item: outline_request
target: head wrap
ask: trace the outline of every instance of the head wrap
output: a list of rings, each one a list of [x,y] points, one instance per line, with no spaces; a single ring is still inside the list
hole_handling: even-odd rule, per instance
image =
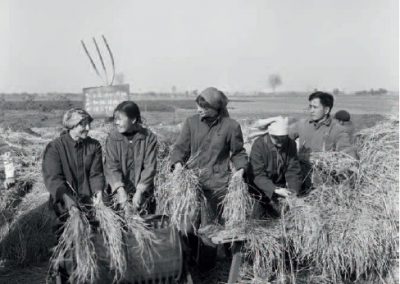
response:
[[[92,123],[93,119],[89,114],[89,113],[82,109],[78,108],[74,108],[69,110],[64,114],[62,123],[65,128],[67,129],[71,129],[78,125],[82,120],[88,119],[90,123],[91,121]]]
[[[271,123],[269,127],[268,128],[269,134],[276,136],[281,136],[288,135],[289,131],[289,125],[287,116],[286,118],[279,116],[280,117],[276,117],[275,121]]]
[[[218,111],[221,116],[229,116],[229,114],[227,110],[228,99],[225,94],[221,91],[214,87],[209,87],[202,91],[199,96],[201,96],[210,106],[212,108]]]
[[[288,135],[289,131],[289,122],[288,117],[276,116],[278,117],[273,117],[265,119],[260,119],[255,122],[252,126],[252,128],[257,131],[251,133],[249,136],[251,139],[265,134],[268,133],[272,135],[279,136],[281,136]]]
[[[336,112],[335,117],[337,120],[346,121],[350,121],[350,115],[347,111],[343,110],[338,110],[340,111]]]

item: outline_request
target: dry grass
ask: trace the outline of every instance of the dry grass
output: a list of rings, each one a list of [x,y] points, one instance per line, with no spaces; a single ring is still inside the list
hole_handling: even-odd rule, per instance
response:
[[[299,273],[304,268],[320,283],[340,283],[344,281],[369,281],[385,283],[384,279],[398,255],[398,121],[388,121],[373,128],[365,130],[359,134],[357,143],[361,160],[357,161],[342,153],[321,153],[313,156],[313,173],[317,188],[304,198],[291,197],[287,201],[287,206],[291,209],[281,217],[280,226],[270,226],[270,231],[261,232],[253,231],[257,237],[252,238],[250,233],[249,251],[254,255],[255,266],[253,274],[257,279],[262,271],[269,276],[273,275],[277,280],[282,282],[279,275],[283,273],[290,276],[290,282],[301,282]],[[285,266],[279,266],[275,271],[270,269],[276,263],[286,262]],[[286,261],[288,253],[295,264]],[[264,257],[257,261],[257,251]],[[272,231],[274,236],[267,235]]]
[[[107,251],[106,254],[109,261],[109,268],[114,274],[114,281],[118,282],[122,278],[125,273],[127,268],[127,264],[124,246],[123,230],[124,220],[122,216],[118,214],[112,209],[108,207],[102,202],[94,205],[96,219],[98,220],[99,224],[99,228],[102,238],[104,246]]]
[[[62,266],[66,262],[72,263],[73,269],[69,279],[72,283],[95,283],[98,273],[98,269],[95,249],[91,235],[91,227],[87,218],[86,215],[78,210],[70,210],[70,215],[63,226],[63,232],[53,252],[51,259],[51,269],[57,271],[58,267]]]
[[[125,223],[127,230],[128,238],[133,237],[134,242],[128,244],[131,248],[135,258],[140,257],[141,263],[147,270],[151,270],[153,265],[154,253],[156,253],[153,249],[154,244],[157,243],[157,237],[151,228],[141,216],[136,213],[131,204],[128,204],[125,209]]]
[[[228,187],[227,193],[221,203],[223,209],[222,216],[226,227],[233,227],[245,223],[252,211],[254,205],[254,201],[251,197],[248,190],[248,185],[244,180],[240,171],[232,174]]]
[[[195,223],[199,214],[200,206],[203,196],[199,185],[198,174],[196,171],[189,169],[184,169],[181,171],[169,172],[169,164],[165,164],[165,168],[161,173],[164,177],[158,179],[156,184],[157,188],[156,196],[158,207],[157,209],[159,213],[170,217],[170,224],[185,234],[192,231],[196,231],[196,225]]]

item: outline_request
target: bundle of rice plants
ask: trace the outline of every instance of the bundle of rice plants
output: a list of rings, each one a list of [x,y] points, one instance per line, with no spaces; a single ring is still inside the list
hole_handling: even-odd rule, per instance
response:
[[[340,283],[344,281],[368,281],[385,283],[388,273],[391,269],[393,261],[398,255],[398,121],[388,121],[371,129],[366,129],[358,135],[357,142],[360,158],[359,162],[345,154],[328,152],[312,154],[313,173],[318,179],[314,179],[314,190],[304,197],[300,198],[292,196],[286,199],[289,211],[283,213],[275,236],[279,236],[279,242],[270,250],[276,250],[273,255],[263,250],[262,245],[267,242],[274,245],[274,240],[270,239],[258,244],[261,236],[249,242],[248,253],[259,251],[262,258],[256,261],[260,271],[253,271],[252,277],[255,282],[262,283],[262,274],[271,274],[280,279],[279,274],[286,269],[285,273],[290,275],[292,281],[310,283]],[[283,265],[274,271],[269,268],[275,263],[284,263],[288,258],[288,253],[294,265]]]
[[[262,224],[253,223],[248,225],[246,230],[247,236],[247,240],[245,248],[247,253],[247,257],[252,265],[252,275],[256,281],[265,283],[275,278],[280,278],[286,275],[290,275],[291,271],[287,269],[287,261],[291,259],[287,255],[287,251],[286,242],[279,220],[272,219]]]
[[[359,175],[359,165],[357,160],[351,156],[345,153],[341,152],[317,152],[311,154],[310,160],[312,167],[312,173],[314,186],[317,185],[330,183],[331,184],[336,184],[348,182],[354,182],[358,179]]]
[[[103,202],[99,202],[94,204],[95,214],[96,218],[99,223],[99,228],[102,238],[104,246],[107,251],[107,258],[109,261],[109,267],[114,273],[114,281],[118,282],[125,273],[127,268],[127,264],[124,246],[123,230],[123,226],[125,222],[122,216],[118,214],[112,209],[106,206]]]
[[[63,232],[60,237],[56,246],[53,251],[53,254],[50,260],[51,269],[57,271],[58,267],[62,266],[64,262],[72,261],[73,265],[73,270],[70,276],[69,281],[72,283],[95,283],[97,277],[98,271],[96,255],[94,245],[91,236],[91,227],[87,218],[86,215],[78,210],[70,210],[68,219],[66,221],[63,226]],[[69,255],[71,255],[71,259],[65,258]]]
[[[137,210],[133,208],[132,204],[128,203],[125,207],[125,222],[128,234],[132,235],[135,239],[136,245],[135,249],[139,252],[140,257],[144,260],[148,257],[151,261],[153,252],[152,247],[155,242],[157,242],[157,238],[151,228],[146,222],[136,211]]]
[[[232,227],[236,225],[245,223],[252,210],[254,205],[254,199],[250,196],[247,183],[244,180],[241,172],[237,170],[232,176],[229,183],[227,192],[222,200],[221,205],[223,209],[222,213],[222,217],[227,227]]]
[[[198,171],[185,168],[183,170],[165,173],[165,178],[164,182],[158,185],[158,189],[156,193],[156,197],[158,206],[157,211],[162,214],[170,217],[170,224],[185,234],[193,230],[196,231],[196,223],[200,208],[201,202],[203,199],[203,194],[202,194],[198,179]]]

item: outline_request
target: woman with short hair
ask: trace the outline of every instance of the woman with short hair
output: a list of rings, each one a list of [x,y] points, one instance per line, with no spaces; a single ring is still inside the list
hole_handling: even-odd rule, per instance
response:
[[[86,213],[90,213],[93,202],[101,202],[102,194],[105,184],[105,180],[103,172],[102,153],[102,149],[100,143],[96,140],[88,136],[90,125],[93,119],[85,110],[78,108],[74,108],[67,111],[63,117],[63,123],[64,129],[60,136],[49,143],[45,148],[42,166],[42,172],[45,186],[50,193],[50,204],[59,220],[55,226],[57,239],[62,235],[64,222],[67,220],[70,210],[82,210]],[[63,266],[58,268],[58,271],[52,271],[53,276],[60,278],[62,283],[67,283],[68,278],[72,271],[71,263],[65,262]]]

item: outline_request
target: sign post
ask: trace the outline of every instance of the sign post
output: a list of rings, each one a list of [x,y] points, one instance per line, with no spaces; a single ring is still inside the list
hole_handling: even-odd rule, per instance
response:
[[[84,100],[84,107],[86,111],[90,113],[91,116],[96,117],[108,118],[113,116],[113,112],[116,106],[123,101],[129,100],[129,84],[125,84],[123,85],[119,85],[96,87],[83,88]]]

